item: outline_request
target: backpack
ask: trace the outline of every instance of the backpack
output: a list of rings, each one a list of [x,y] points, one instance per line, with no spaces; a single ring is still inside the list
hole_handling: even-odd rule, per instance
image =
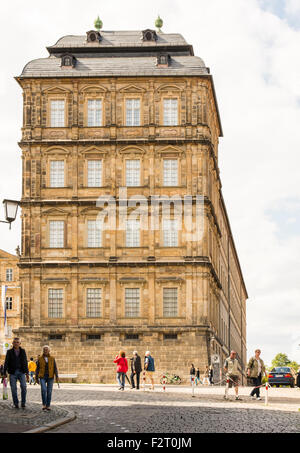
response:
[[[148,362],[146,362],[147,365],[146,370],[149,371],[155,371],[154,360],[151,356],[149,356],[145,358],[148,359]]]

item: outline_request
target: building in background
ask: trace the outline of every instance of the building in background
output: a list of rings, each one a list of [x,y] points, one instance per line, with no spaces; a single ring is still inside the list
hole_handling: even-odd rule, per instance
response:
[[[246,363],[246,290],[222,195],[218,158],[218,145],[222,130],[212,76],[201,58],[194,56],[193,49],[180,34],[166,34],[149,29],[142,31],[90,31],[84,36],[65,36],[47,50],[51,56],[29,62],[17,80],[23,90],[24,114],[21,143],[23,166],[22,222],[22,248],[20,262],[20,276],[23,288],[24,322],[17,332],[29,353],[36,356],[44,343],[51,344],[62,373],[78,373],[79,381],[108,382],[114,380],[113,356],[124,348],[129,356],[134,349],[142,354],[149,349],[156,360],[157,374],[169,371],[187,377],[191,361],[203,371],[212,360],[222,362],[232,347],[237,351],[242,374]],[[186,225],[180,230],[180,216],[172,204],[168,218],[163,219],[161,205],[154,215],[148,209],[153,197],[189,197],[194,220],[196,216],[197,198],[202,199],[203,237],[195,242],[188,234]],[[158,230],[144,227],[145,216],[128,217],[120,228],[125,214],[132,214],[135,199],[142,196],[146,206],[146,221],[158,220]],[[116,226],[108,225],[107,217],[99,221],[99,214],[105,209],[110,212],[116,207]],[[112,197],[109,206],[98,201],[99,197]],[[132,207],[124,207],[125,201],[131,198]]]
[[[19,328],[21,324],[21,289],[19,277],[19,270],[18,265],[19,259],[18,257],[0,249],[0,290],[1,294],[0,315],[0,356],[5,355],[5,344],[11,345],[13,337],[13,330]],[[5,324],[5,318],[6,320],[6,327]]]

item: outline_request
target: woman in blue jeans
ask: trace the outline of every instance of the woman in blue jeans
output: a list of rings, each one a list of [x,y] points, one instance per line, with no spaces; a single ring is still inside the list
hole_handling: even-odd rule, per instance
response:
[[[50,355],[50,350],[49,346],[43,346],[43,354],[39,358],[37,363],[36,376],[36,381],[40,380],[42,401],[43,405],[42,409],[50,411],[50,407],[54,380],[54,376],[56,377],[56,381],[59,382],[58,373],[56,362],[54,357]]]

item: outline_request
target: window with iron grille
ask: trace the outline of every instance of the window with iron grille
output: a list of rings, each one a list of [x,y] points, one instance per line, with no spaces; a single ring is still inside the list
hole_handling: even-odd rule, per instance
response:
[[[131,318],[138,317],[139,317],[140,311],[140,289],[138,288],[126,288],[125,291],[125,317]]]
[[[177,340],[178,337],[177,334],[164,334],[164,339],[167,340]]]
[[[164,186],[178,186],[178,160],[176,159],[165,159],[164,162]]]
[[[64,127],[65,125],[65,101],[63,100],[51,100],[50,106],[51,112],[51,127]]]
[[[64,248],[64,231],[65,225],[64,221],[50,221],[49,223],[50,239],[49,244],[50,248]]]
[[[101,307],[102,293],[101,288],[88,288],[87,291],[87,304],[86,313],[87,317],[94,318],[101,317]]]
[[[6,269],[6,280],[7,282],[11,282],[13,279],[13,269]]]
[[[164,125],[169,126],[174,125],[178,125],[178,100],[176,99],[164,99],[164,109],[163,107],[164,115]]]
[[[102,247],[102,221],[98,220],[88,220],[88,247],[91,248],[98,248]]]
[[[126,160],[126,186],[129,187],[140,186],[140,160]]]
[[[139,335],[137,334],[126,334],[125,336],[125,340],[137,340],[139,339]]]
[[[87,340],[101,340],[101,335],[93,334],[88,334],[86,337]]]
[[[126,247],[139,247],[140,245],[140,220],[130,219],[126,221]]]
[[[51,318],[62,318],[63,316],[63,289],[49,289],[48,292],[48,317]]]
[[[61,340],[63,339],[63,335],[55,334],[50,334],[48,338],[50,340]]]
[[[168,220],[164,220],[163,223],[163,245],[166,247],[177,247],[178,245],[178,224],[177,219],[170,219]]]
[[[6,297],[6,310],[12,310],[13,308],[13,298],[11,297]]]
[[[88,163],[88,187],[101,187],[102,185],[102,160],[89,160]]]
[[[64,187],[65,183],[64,178],[65,180],[65,176],[64,161],[51,161],[50,164],[50,187]]]
[[[91,127],[98,127],[102,126],[102,100],[98,99],[89,99],[88,102],[88,126]]]
[[[176,288],[164,288],[163,291],[163,316],[166,317],[177,317],[178,315],[178,289]]]
[[[126,102],[126,126],[140,126],[140,99],[127,99]]]

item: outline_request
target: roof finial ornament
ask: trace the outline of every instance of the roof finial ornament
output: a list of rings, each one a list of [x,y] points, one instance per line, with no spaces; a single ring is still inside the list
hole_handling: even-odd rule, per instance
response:
[[[101,28],[102,30],[103,24],[103,23],[100,18],[99,15],[98,16],[94,23],[95,27],[98,32],[100,32]]]
[[[157,27],[157,30],[160,34],[161,32],[161,28],[163,25],[163,21],[158,14],[158,17],[155,22],[155,26]]]

